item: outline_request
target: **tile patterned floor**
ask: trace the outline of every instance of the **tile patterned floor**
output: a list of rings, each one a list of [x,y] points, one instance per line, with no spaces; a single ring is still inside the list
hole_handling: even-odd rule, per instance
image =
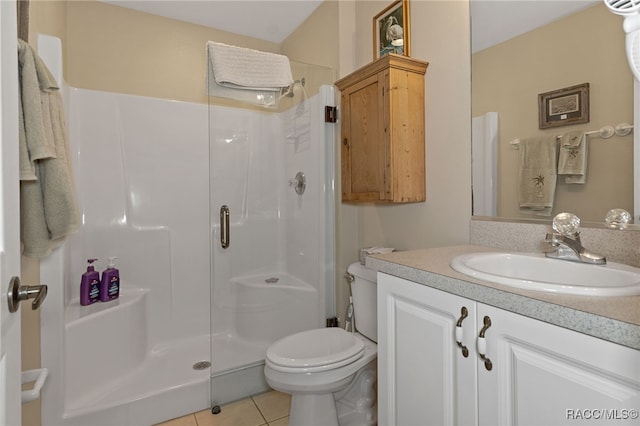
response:
[[[213,416],[210,409],[205,410],[162,423],[156,426],[288,426],[290,403],[290,395],[275,391],[269,391],[246,399],[223,405],[221,413]]]

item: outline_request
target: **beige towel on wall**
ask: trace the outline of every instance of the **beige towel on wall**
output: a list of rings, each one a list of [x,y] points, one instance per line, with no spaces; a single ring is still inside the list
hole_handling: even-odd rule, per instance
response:
[[[19,64],[21,97],[20,106],[20,162],[21,180],[20,191],[21,213],[21,237],[24,255],[38,257],[46,256],[67,236],[79,226],[75,192],[68,155],[67,139],[62,100],[57,83],[43,62],[27,44],[19,41]]]
[[[539,215],[550,216],[553,207],[557,175],[556,136],[544,136],[520,140],[520,159],[518,173],[518,196],[519,206],[522,213]]]
[[[584,131],[571,131],[566,133],[561,137],[558,162],[558,175],[565,175],[565,183],[570,184],[586,184],[586,177],[588,154],[588,139]]]

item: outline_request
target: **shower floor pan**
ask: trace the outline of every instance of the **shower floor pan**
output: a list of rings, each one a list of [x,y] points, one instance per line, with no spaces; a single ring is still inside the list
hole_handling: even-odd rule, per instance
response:
[[[212,360],[210,354],[210,340],[207,335],[175,342],[155,348],[147,357],[140,367],[126,376],[116,378],[99,390],[67,403],[65,407],[64,418],[71,424],[84,425],[86,421],[93,423],[104,416],[105,424],[121,425],[144,424],[153,424],[191,413],[211,408],[211,383],[213,383],[213,393],[217,403],[222,404],[268,390],[263,374],[264,356],[268,343],[256,343],[243,340],[227,334],[214,335],[214,352]],[[195,369],[195,363],[213,360],[211,368]]]
[[[138,368],[125,376],[117,377],[97,390],[72,401],[66,401],[64,416],[67,420],[74,418],[81,423],[84,416],[93,416],[103,411],[115,410],[128,414],[121,424],[136,424],[136,419],[145,422],[156,422],[208,408],[209,404],[209,369],[196,370],[192,367],[196,362],[209,360],[209,336],[201,336],[158,347],[151,351]]]

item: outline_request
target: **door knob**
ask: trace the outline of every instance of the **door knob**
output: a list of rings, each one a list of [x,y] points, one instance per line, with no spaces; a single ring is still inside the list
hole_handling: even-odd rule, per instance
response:
[[[19,307],[19,302],[30,299],[34,299],[32,303],[32,310],[38,309],[46,297],[48,289],[46,285],[26,286],[20,285],[20,281],[19,277],[15,276],[11,278],[7,295],[8,297],[9,312],[13,313],[17,311]]]

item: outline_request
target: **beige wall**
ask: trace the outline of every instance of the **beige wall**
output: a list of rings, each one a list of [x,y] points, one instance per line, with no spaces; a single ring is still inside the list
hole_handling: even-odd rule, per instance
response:
[[[337,69],[339,65],[339,56],[337,47],[339,44],[339,30],[337,17],[338,15],[338,1],[330,0],[321,4],[312,15],[289,36],[284,40],[281,46],[281,53],[285,54],[292,60],[298,61],[310,64],[315,64]]]
[[[37,47],[37,33],[50,35],[58,37],[65,41],[66,37],[66,1],[59,1],[51,0],[49,1],[34,1],[30,2],[29,15],[30,19],[29,28],[29,42],[32,46]]]
[[[499,112],[499,216],[513,218],[528,216],[519,213],[517,202],[517,166],[520,153],[507,143],[513,139],[549,134],[556,135],[574,129],[596,130],[605,125],[616,125],[621,122],[633,123],[633,77],[627,63],[621,17],[610,13],[604,4],[600,3],[579,13],[475,54],[473,58],[473,90],[472,95],[474,116],[493,111]],[[633,211],[633,136],[590,140],[586,185],[567,185],[559,177],[553,214],[563,211],[575,212],[585,221],[602,222],[607,211],[613,207]],[[590,123],[541,130],[538,127],[538,94],[586,82],[590,83]]]

